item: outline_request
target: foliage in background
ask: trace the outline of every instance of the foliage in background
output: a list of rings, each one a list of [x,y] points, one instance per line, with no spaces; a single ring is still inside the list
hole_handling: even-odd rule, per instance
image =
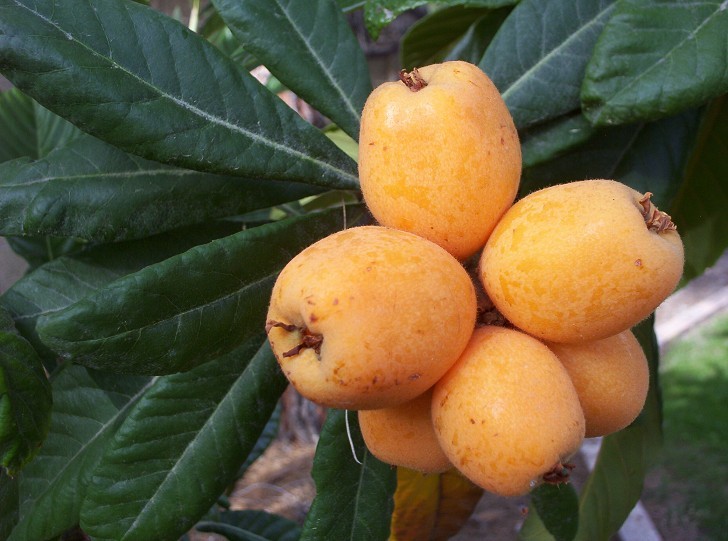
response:
[[[78,525],[94,539],[175,540],[193,527],[222,533],[230,539],[388,539],[397,475],[366,452],[352,415],[350,428],[358,464],[349,449],[345,412],[330,412],[313,465],[318,497],[301,529],[272,514],[219,512],[216,502],[271,439],[267,423],[286,384],[261,333],[269,293],[278,271],[302,248],[340,228],[362,223],[355,156],[360,109],[371,88],[366,59],[344,15],[362,7],[368,29],[375,35],[400,12],[426,3],[412,0],[280,0],[276,2],[213,0],[198,35],[171,18],[129,0],[101,0],[88,4],[50,0],[0,0],[0,72],[17,87],[0,95],[0,232],[33,269],[0,299],[0,537],[16,541],[51,539]],[[460,57],[478,65],[495,81],[516,121],[524,151],[523,194],[551,184],[585,178],[613,178],[654,194],[657,205],[672,213],[686,245],[686,278],[696,276],[716,260],[727,246],[728,168],[727,54],[728,10],[722,1],[608,0],[442,0],[403,37],[401,53],[404,68]],[[650,320],[638,329],[653,370],[651,393],[644,414],[629,428],[606,438],[596,467],[576,501],[573,491],[539,490],[520,536],[525,539],[610,539],[641,494],[645,472],[659,447],[661,411],[657,381],[657,354]],[[324,132],[307,123],[247,72],[260,63],[334,123]],[[405,532],[408,500],[399,490],[396,530]],[[425,502],[441,502],[425,490]]]

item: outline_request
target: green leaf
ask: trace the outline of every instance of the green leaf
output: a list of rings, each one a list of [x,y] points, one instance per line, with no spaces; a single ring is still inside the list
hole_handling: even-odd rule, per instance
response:
[[[37,161],[14,160],[0,165],[0,235],[73,237],[90,241],[109,242],[144,237],[183,226],[272,206],[318,193],[321,189],[302,184],[257,181],[209,174],[166,166],[129,155],[118,149],[90,136],[85,136]]]
[[[708,0],[700,2],[653,0],[620,0],[598,43],[587,69],[581,96],[585,113],[593,123],[604,125],[650,120],[674,114],[699,105],[728,91],[728,49],[725,44],[728,31],[728,12],[725,0]]]
[[[725,159],[728,154],[728,98],[723,97],[711,103],[703,116],[696,142],[686,167],[683,181],[670,209],[670,213],[677,226],[685,247],[685,257],[684,280],[686,281],[699,275],[707,268],[714,264],[728,246],[728,224],[725,218],[725,210],[728,206],[728,164]]]
[[[487,8],[477,8],[462,6],[453,6],[434,11],[416,22],[407,31],[400,42],[400,62],[403,68],[410,70],[415,67],[420,67],[442,61],[458,40],[462,38],[475,23],[479,19],[491,11]]]
[[[576,535],[579,523],[579,503],[577,493],[571,484],[564,484],[556,485],[544,484],[531,491],[531,500],[532,506],[529,513],[536,512],[546,528],[556,541],[572,541]]]
[[[144,393],[151,380],[143,377],[109,375],[76,366],[67,366],[52,382],[54,402],[49,434],[35,459],[19,475],[20,520],[7,541],[22,541],[46,539],[58,535],[78,522],[81,504],[94,468],[99,461],[109,440],[130,408]]]
[[[212,0],[215,7],[244,47],[258,58],[280,82],[330,119],[353,138],[358,140],[360,115],[365,101],[372,89],[366,59],[340,8],[331,0],[249,0],[242,2],[235,0]]]
[[[364,5],[365,24],[368,31],[373,39],[377,39],[381,30],[393,21],[398,16],[408,10],[429,4],[433,4],[445,6],[454,6],[461,5],[479,7],[496,8],[516,3],[519,0],[437,0],[430,2],[426,0],[365,0]]]
[[[317,493],[303,527],[301,541],[309,541],[325,539],[365,539],[373,541],[385,541],[389,536],[390,522],[394,504],[393,497],[396,487],[396,469],[379,461],[367,450],[358,427],[357,414],[340,410],[329,410],[315,454],[312,475],[316,485]],[[351,446],[347,432],[347,415],[350,428]],[[352,451],[361,460],[361,464],[356,463]]]
[[[49,430],[52,401],[51,388],[39,356],[28,342],[17,333],[10,315],[0,307],[0,466],[6,468],[9,475],[14,476],[36,455]]]
[[[357,189],[356,164],[334,146],[317,130],[204,39],[169,17],[139,4],[110,0],[100,0],[89,4],[38,0],[0,0],[0,69],[19,88],[51,110],[90,133],[135,155],[191,169],[247,177],[298,181],[336,188]]]
[[[230,541],[298,541],[301,528],[294,522],[283,517],[257,510],[242,510],[221,513],[220,520],[216,522],[210,521],[200,522],[196,527],[197,531],[216,533],[224,536]]]
[[[642,192],[651,191],[654,195],[653,200],[658,207],[666,210],[682,182],[684,166],[692,146],[699,120],[699,111],[689,111],[680,115],[663,119],[653,123],[622,126],[597,130],[588,142],[556,158],[525,170],[521,186],[522,193],[527,193],[545,186],[562,182],[595,178],[614,179],[625,183]]]
[[[10,160],[24,157],[35,159],[42,157],[77,137],[82,133],[71,124],[44,108],[17,89],[14,88],[0,94],[0,159],[0,163]]]
[[[4,470],[0,469],[0,539],[8,539],[9,535],[17,523],[19,514],[18,503],[18,479],[15,477],[10,477]]]
[[[28,265],[29,270],[33,270],[39,266],[63,256],[71,256],[81,252],[87,246],[86,242],[78,240],[75,238],[57,238],[48,236],[32,237],[8,236],[6,240],[14,253],[24,259]],[[4,166],[0,165],[0,169]]]
[[[501,26],[512,10],[511,5],[497,10],[492,10],[475,20],[464,35],[455,43],[450,51],[445,58],[445,60],[462,60],[477,65]]]
[[[278,273],[289,260],[306,246],[344,226],[341,208],[284,220],[255,228],[206,244],[122,278],[63,310],[43,316],[38,323],[38,333],[46,345],[63,356],[85,365],[114,371],[158,375],[187,370],[227,352],[263,329],[272,287]],[[355,206],[348,214],[357,214]]]
[[[479,65],[500,91],[513,116],[516,127],[523,128],[568,113],[580,107],[579,94],[584,73],[595,43],[613,8],[613,0],[557,0],[546,2],[539,0],[524,0],[517,5],[503,24],[486,51]]]
[[[235,480],[240,466],[258,439],[287,383],[279,368],[263,334],[258,334],[230,353],[188,372],[158,378],[132,409],[110,443],[94,474],[81,509],[81,528],[95,539],[120,541],[175,540],[192,526],[215,502],[224,489]]]
[[[0,305],[10,313],[18,330],[48,362],[49,368],[54,368],[56,355],[43,345],[36,333],[36,322],[39,317],[62,310],[122,276],[163,260],[189,248],[238,231],[239,227],[234,224],[220,224],[179,230],[141,240],[124,242],[93,248],[74,258],[62,257],[39,267],[15,283],[0,299]]]
[[[521,135],[521,141],[523,169],[527,169],[551,160],[588,141],[594,134],[596,130],[580,112],[565,115],[526,130]]]

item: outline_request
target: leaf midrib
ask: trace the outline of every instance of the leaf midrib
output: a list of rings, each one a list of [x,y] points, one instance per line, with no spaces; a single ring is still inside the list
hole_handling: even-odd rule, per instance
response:
[[[296,159],[312,163],[350,179],[358,180],[354,175],[327,162],[316,159],[307,154],[264,137],[209,113],[179,98],[163,91],[121,65],[78,40],[70,33],[62,29],[58,24],[16,0],[13,1],[17,6],[26,10],[61,33],[69,40],[73,41],[94,56],[101,59],[109,66],[117,68],[143,86],[158,94],[162,99],[166,99],[183,109],[207,121],[244,136],[259,144],[270,147],[274,150],[287,154]]]
[[[97,180],[121,178],[129,178],[149,176],[170,175],[179,177],[184,176],[201,174],[200,172],[191,170],[168,168],[163,169],[143,170],[139,170],[120,172],[99,172],[74,175],[69,175],[47,176],[38,178],[31,181],[19,184],[4,184],[0,183],[0,190],[7,188],[22,188],[39,184],[48,183],[52,181],[60,182],[92,179]]]

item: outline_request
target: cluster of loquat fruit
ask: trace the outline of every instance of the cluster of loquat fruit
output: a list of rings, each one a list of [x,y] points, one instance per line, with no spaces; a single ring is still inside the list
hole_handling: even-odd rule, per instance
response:
[[[324,406],[358,411],[361,430],[369,450],[384,462],[429,473],[441,472],[453,467],[483,489],[506,496],[525,494],[541,482],[563,482],[569,475],[568,461],[585,438],[609,434],[630,425],[645,405],[649,376],[646,358],[630,328],[649,315],[675,289],[683,270],[683,244],[670,217],[656,209],[649,197],[613,180],[587,180],[557,185],[530,194],[515,202],[521,176],[521,149],[515,125],[496,87],[477,66],[455,60],[402,73],[400,81],[381,84],[367,99],[361,120],[359,170],[364,201],[380,225],[356,227],[336,233],[303,250],[281,271],[272,293],[267,322],[268,338],[284,374],[302,395]],[[477,268],[469,273],[464,263],[478,258]]]

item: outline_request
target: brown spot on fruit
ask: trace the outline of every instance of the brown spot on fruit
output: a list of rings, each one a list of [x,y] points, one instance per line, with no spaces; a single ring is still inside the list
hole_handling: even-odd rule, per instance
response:
[[[639,268],[643,267],[642,266],[642,261],[641,259],[637,259],[636,261],[635,259],[634,265]]]

